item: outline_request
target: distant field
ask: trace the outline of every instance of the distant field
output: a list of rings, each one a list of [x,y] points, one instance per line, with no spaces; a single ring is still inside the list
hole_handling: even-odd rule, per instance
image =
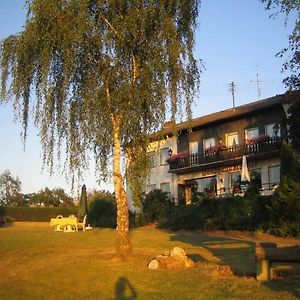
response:
[[[134,251],[134,257],[126,263],[117,263],[110,260],[114,253],[114,231],[109,229],[97,229],[87,232],[66,233],[62,232],[54,232],[48,223],[17,223],[11,227],[0,228],[0,299],[100,299],[127,299],[156,300],[169,299],[173,300],[180,299],[278,299],[283,300],[300,298],[300,281],[292,277],[288,279],[275,281],[265,284],[260,283],[255,280],[254,241],[250,238],[239,239],[228,236],[220,236],[203,233],[177,232],[171,233],[148,227],[132,230],[131,239]],[[147,270],[147,263],[157,255],[171,250],[175,246],[182,247],[192,259],[197,262],[195,268],[180,270]],[[233,270],[235,275],[226,274],[218,274],[219,265],[228,265]]]

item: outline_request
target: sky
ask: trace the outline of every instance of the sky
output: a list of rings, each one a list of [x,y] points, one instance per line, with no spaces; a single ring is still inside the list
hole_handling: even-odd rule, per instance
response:
[[[199,15],[199,24],[196,32],[195,57],[203,62],[199,95],[195,99],[193,109],[193,118],[233,107],[232,95],[229,89],[229,84],[234,81],[235,89],[235,107],[244,104],[284,93],[286,89],[282,83],[287,74],[281,72],[283,61],[289,57],[282,58],[276,57],[276,53],[288,45],[288,36],[293,26],[293,15],[287,20],[284,15],[279,15],[275,18],[269,18],[272,12],[265,10],[263,4],[257,0],[202,0]],[[21,139],[21,127],[19,121],[14,121],[14,114],[11,103],[0,105],[0,174],[5,170],[10,170],[13,176],[18,176],[22,183],[22,193],[36,192],[47,187],[51,188],[60,187],[64,188],[67,193],[75,195],[84,182],[88,190],[97,189],[113,190],[112,182],[98,182],[92,166],[81,181],[75,186],[75,190],[71,189],[70,180],[58,170],[50,177],[47,169],[42,170],[42,151],[37,130],[30,124],[25,149]],[[9,35],[22,31],[26,13],[24,9],[25,0],[0,0],[0,41]]]

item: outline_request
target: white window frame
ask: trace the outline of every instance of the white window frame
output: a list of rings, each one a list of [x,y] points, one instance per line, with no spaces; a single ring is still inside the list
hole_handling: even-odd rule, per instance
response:
[[[194,154],[198,153],[199,147],[198,141],[192,141],[194,142],[189,142],[189,152],[190,154]]]
[[[245,137],[246,141],[248,139],[254,139],[258,137],[259,135],[259,129],[258,127],[255,127],[251,128],[245,129]],[[253,135],[248,133],[252,133],[250,132],[255,132],[255,134]]]
[[[148,184],[146,187],[147,194],[156,189],[156,184]]]
[[[275,137],[275,134],[273,128],[275,124],[276,123],[269,123],[271,124],[266,124],[265,127],[265,134],[270,137]],[[277,123],[279,127],[279,128],[278,132],[277,137],[280,137],[281,135],[281,129],[280,124]]]
[[[231,147],[229,146],[233,146],[233,142],[232,144],[229,144],[228,139],[230,136],[234,136],[235,134],[236,138],[235,141],[237,146],[239,143],[239,137],[238,132],[229,132],[231,133],[226,133],[225,136],[226,146]]]
[[[208,138],[204,138],[203,141],[203,150],[206,150],[216,145],[216,141],[215,137],[212,137]]]
[[[160,165],[165,165],[167,164],[167,160],[169,156],[169,148],[164,148],[160,149]]]
[[[276,165],[272,166],[269,166],[268,169],[268,181],[269,185],[278,184],[280,183],[280,165]],[[270,169],[272,168],[278,168],[279,172],[278,173],[278,181],[271,182],[270,173]]]
[[[170,193],[171,189],[170,191],[171,185],[170,187],[170,182],[164,182],[160,183],[160,189],[164,192]],[[165,189],[162,187],[167,186],[168,186],[168,189]]]
[[[157,166],[157,156],[156,151],[153,150],[153,151],[148,152],[149,157],[150,161],[150,167],[153,168]]]

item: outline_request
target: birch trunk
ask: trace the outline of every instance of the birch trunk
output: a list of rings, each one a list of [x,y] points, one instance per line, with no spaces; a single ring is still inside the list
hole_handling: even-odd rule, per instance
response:
[[[112,119],[113,123],[113,140],[114,144],[113,161],[113,171],[114,187],[117,206],[117,217],[116,240],[116,258],[123,261],[132,255],[132,251],[131,244],[129,238],[129,219],[128,206],[126,194],[123,184],[122,176],[121,171],[121,156],[120,133],[120,124],[117,119],[113,117]]]

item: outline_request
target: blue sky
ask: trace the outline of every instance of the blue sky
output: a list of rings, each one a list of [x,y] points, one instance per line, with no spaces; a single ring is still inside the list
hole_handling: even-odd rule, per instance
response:
[[[235,102],[236,106],[284,93],[286,89],[282,83],[282,79],[288,74],[281,74],[281,67],[284,59],[275,57],[275,54],[288,45],[288,35],[291,31],[293,23],[293,18],[288,19],[287,27],[284,26],[286,20],[284,15],[278,16],[274,19],[269,18],[271,11],[264,11],[264,6],[257,0],[202,0],[199,17],[199,24],[196,34],[196,41],[195,54],[198,59],[202,59],[205,67],[202,71],[200,93],[195,100],[193,116],[196,117],[232,107],[232,96],[229,90],[229,83],[233,81],[236,85]],[[22,183],[22,193],[36,192],[46,186],[50,188],[63,187],[70,194],[71,187],[64,175],[60,175],[58,170],[51,178],[46,170],[42,171],[41,147],[36,129],[30,126],[25,151],[20,137],[21,127],[19,123],[13,121],[14,115],[11,103],[0,106],[0,173],[9,168],[14,176],[18,176]],[[24,0],[0,0],[0,40],[11,34],[21,31],[25,20]],[[107,189],[112,191],[112,183],[103,183],[99,186],[94,175],[94,170],[91,169],[79,185],[85,183],[88,189]],[[260,97],[257,86],[257,77],[259,81]]]

